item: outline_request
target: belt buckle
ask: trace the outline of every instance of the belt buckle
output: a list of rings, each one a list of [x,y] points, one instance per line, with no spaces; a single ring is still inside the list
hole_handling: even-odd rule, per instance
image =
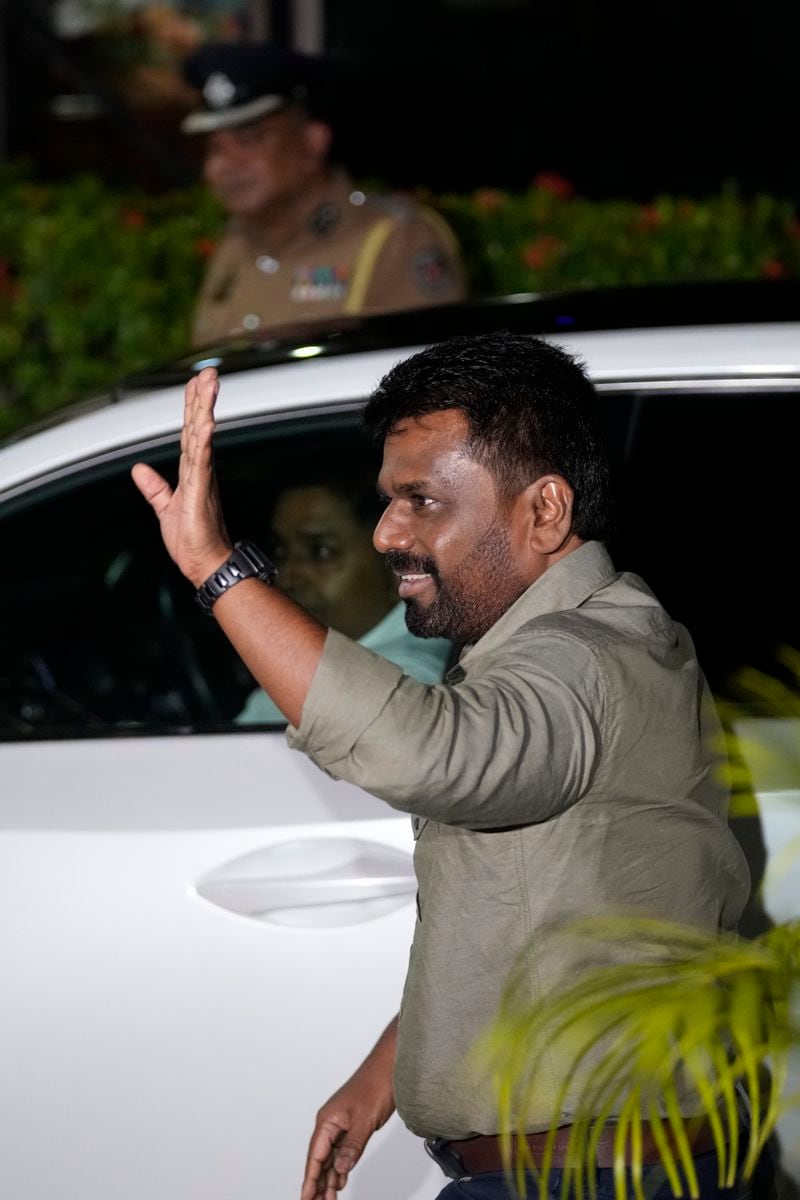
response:
[[[452,1150],[452,1144],[450,1139],[442,1138],[429,1138],[424,1141],[425,1151],[436,1162],[447,1178],[458,1180],[467,1177],[464,1165],[457,1153]]]

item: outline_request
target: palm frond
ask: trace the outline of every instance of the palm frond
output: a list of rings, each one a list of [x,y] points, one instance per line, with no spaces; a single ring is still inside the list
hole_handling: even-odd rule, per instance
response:
[[[571,1186],[580,1200],[585,1190],[593,1197],[595,1149],[604,1128],[613,1122],[615,1184],[620,1200],[626,1195],[626,1168],[638,1200],[646,1200],[642,1152],[643,1121],[647,1121],[675,1196],[699,1197],[691,1150],[693,1126],[699,1119],[709,1123],[719,1156],[721,1183],[732,1184],[738,1168],[748,1177],[787,1100],[781,1098],[788,1050],[800,1040],[800,1030],[791,1017],[791,993],[800,983],[800,921],[778,927],[748,943],[653,919],[589,919],[551,937],[569,941],[569,961],[612,963],[578,972],[578,981],[531,1002],[528,979],[521,967],[506,986],[497,1018],[477,1050],[484,1065],[488,1062],[497,1086],[502,1143],[520,1195],[524,1195],[526,1171],[531,1173],[545,1195],[557,1127],[570,1124],[564,1195]],[[540,1161],[535,1163],[523,1136],[516,1141],[518,1157],[512,1165],[512,1133],[524,1134],[544,1095],[552,1098],[549,1138]],[[740,1168],[738,1091],[748,1096],[751,1120]],[[763,1069],[768,1062],[772,1078],[768,1093],[761,1096]],[[561,1081],[553,1097],[551,1078]]]
[[[796,734],[796,725],[800,718],[800,650],[785,644],[775,652],[776,665],[783,675],[772,674],[752,667],[741,668],[730,680],[727,698],[716,697],[716,706],[726,728],[725,744],[719,747],[722,757],[725,780],[731,791],[730,816],[735,817],[753,817],[759,815],[759,804],[754,791],[754,780],[769,778],[779,768],[782,781],[781,789],[800,787],[800,741],[793,735],[783,738],[778,753],[776,747],[742,731],[752,725],[753,719],[766,718],[773,729],[777,726],[790,727]]]

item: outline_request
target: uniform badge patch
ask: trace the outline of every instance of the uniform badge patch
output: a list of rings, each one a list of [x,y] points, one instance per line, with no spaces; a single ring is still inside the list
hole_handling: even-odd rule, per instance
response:
[[[299,303],[319,302],[344,299],[349,289],[350,279],[350,266],[346,265],[308,265],[295,268],[293,275],[293,282],[290,295],[292,300]]]
[[[312,214],[308,221],[308,227],[310,231],[319,236],[326,234],[332,230],[338,222],[340,215],[338,207],[334,203],[327,202],[319,206]]]
[[[429,292],[437,292],[442,290],[451,283],[452,275],[452,268],[449,258],[441,248],[432,246],[418,252],[413,258],[411,267],[415,282],[422,291]]]

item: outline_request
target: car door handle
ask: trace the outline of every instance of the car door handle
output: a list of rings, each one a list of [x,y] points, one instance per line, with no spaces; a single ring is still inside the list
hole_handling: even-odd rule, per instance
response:
[[[349,878],[276,880],[266,879],[209,881],[198,886],[198,893],[208,900],[241,915],[258,916],[268,910],[364,901],[378,898],[412,894],[416,891],[416,879],[412,874],[376,878],[358,877]]]
[[[341,906],[342,924],[367,919],[398,907],[417,891],[411,855],[381,843],[358,839],[333,837],[295,840],[276,844],[232,860],[200,880],[196,885],[196,892],[209,902],[239,915],[282,923],[286,913],[301,914],[300,923],[315,924],[312,910],[329,909],[327,916],[318,923],[327,925],[337,923],[334,906]],[[302,910],[306,910],[307,921],[302,919]]]

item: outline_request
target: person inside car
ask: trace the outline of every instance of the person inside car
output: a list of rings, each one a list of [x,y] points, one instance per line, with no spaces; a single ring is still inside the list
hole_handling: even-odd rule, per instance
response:
[[[440,682],[451,654],[451,643],[443,638],[420,639],[410,633],[405,622],[405,607],[398,598],[395,580],[372,545],[372,531],[382,509],[372,479],[359,479],[349,472],[318,474],[311,468],[302,480],[296,480],[279,493],[274,507],[269,538],[270,556],[278,568],[283,589],[319,620],[401,667],[408,675],[423,682]],[[262,689],[253,690],[237,720],[242,723],[285,723],[285,716]]]

